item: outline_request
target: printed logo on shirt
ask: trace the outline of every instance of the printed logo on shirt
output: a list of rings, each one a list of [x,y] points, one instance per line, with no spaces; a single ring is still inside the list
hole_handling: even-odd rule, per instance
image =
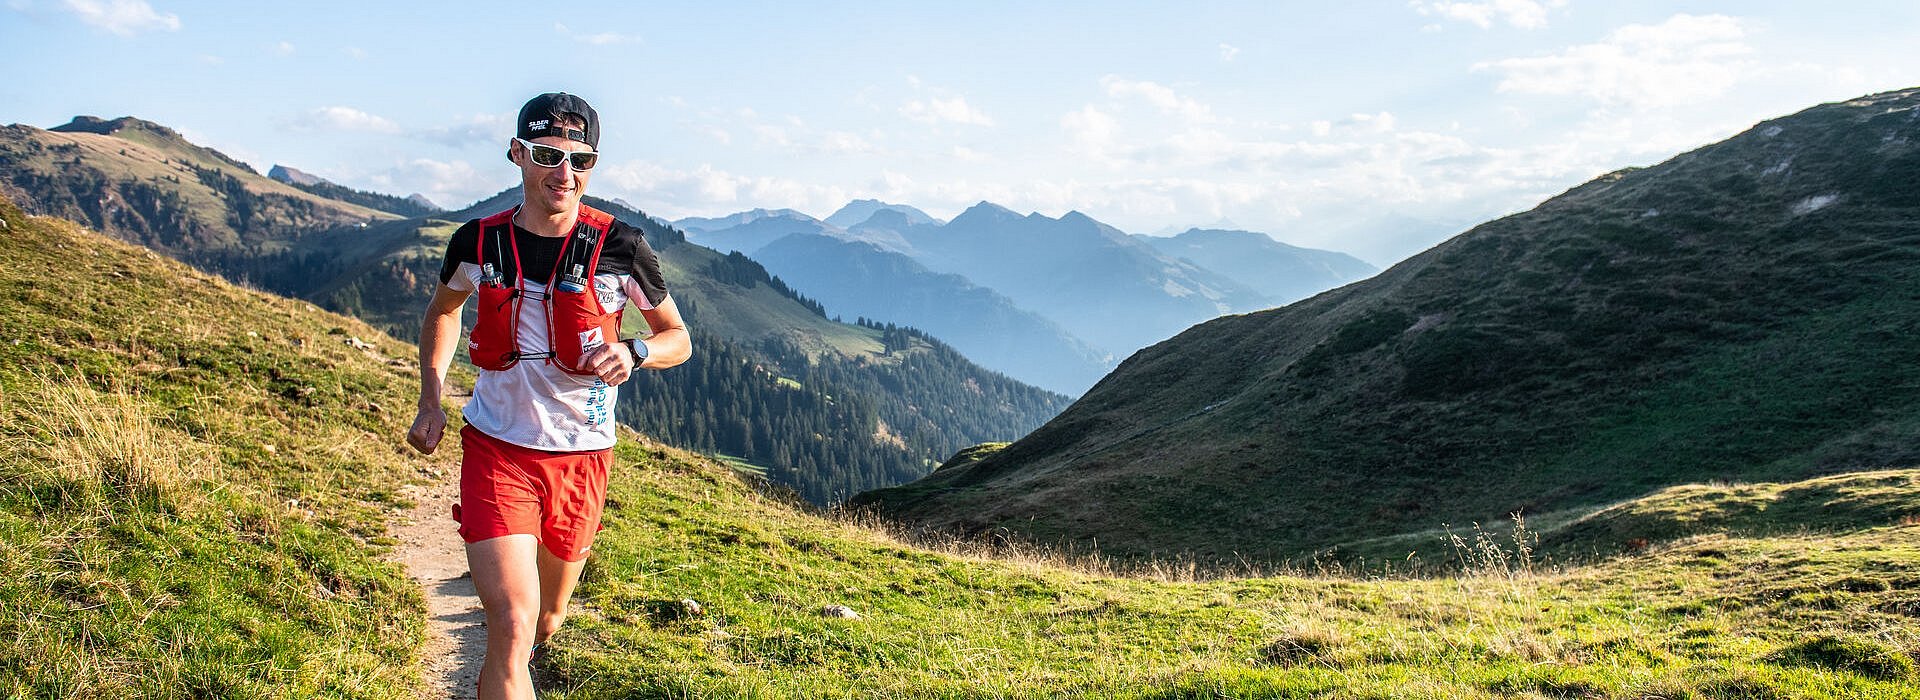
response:
[[[611,416],[607,400],[609,386],[602,380],[595,378],[594,383],[588,390],[586,404],[584,412],[588,424],[596,426],[602,425],[608,422]]]

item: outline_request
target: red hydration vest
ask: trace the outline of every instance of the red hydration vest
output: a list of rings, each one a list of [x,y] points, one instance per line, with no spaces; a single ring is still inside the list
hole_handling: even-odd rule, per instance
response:
[[[523,359],[543,359],[571,375],[593,375],[593,371],[581,368],[581,358],[589,351],[618,339],[622,310],[607,312],[599,301],[593,281],[604,243],[613,221],[613,216],[582,204],[574,231],[563,242],[543,300],[548,317],[549,348],[542,352],[522,352],[517,343],[521,305],[529,296],[514,237],[512,219],[518,207],[479,220],[476,260],[484,272],[478,288],[478,317],[470,336],[469,352],[472,362],[483,370],[504,371]],[[515,278],[511,286],[504,284],[485,255],[491,246],[499,263],[505,262],[501,249],[511,250]],[[592,249],[585,264],[570,264],[569,250],[575,240]],[[569,276],[582,290],[569,292],[555,283]],[[491,232],[495,245],[486,245]]]

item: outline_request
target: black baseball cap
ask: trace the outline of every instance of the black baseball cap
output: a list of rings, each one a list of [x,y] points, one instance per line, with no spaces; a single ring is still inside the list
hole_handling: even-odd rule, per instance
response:
[[[585,143],[597,150],[600,131],[597,113],[583,98],[563,92],[542,94],[528,101],[520,111],[516,126],[518,138],[529,140],[543,136],[558,136]],[[585,130],[567,128],[559,124],[559,118],[564,115],[574,115],[584,122]]]

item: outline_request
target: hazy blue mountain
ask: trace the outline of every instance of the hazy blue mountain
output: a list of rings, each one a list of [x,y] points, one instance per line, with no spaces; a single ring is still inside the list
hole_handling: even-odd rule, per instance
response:
[[[673,221],[672,225],[690,234],[697,234],[739,226],[763,219],[776,218],[815,221],[812,217],[792,209],[781,209],[773,210],[757,208],[721,217],[688,217]]]
[[[1344,253],[1304,248],[1279,242],[1264,234],[1248,231],[1193,228],[1173,237],[1135,236],[1140,240],[1171,256],[1183,259],[1224,275],[1265,295],[1272,306],[1283,305],[1344,284],[1371,276],[1379,271],[1374,266]]]
[[[708,219],[708,228],[682,228],[693,242],[727,253],[745,253],[752,256],[760,247],[794,234],[837,234],[838,230],[821,221],[792,209],[769,210],[755,209],[720,219]],[[717,222],[740,221],[729,226],[721,226]]]
[[[878,200],[865,199],[852,201],[825,219],[825,223],[844,229],[866,222],[877,212],[885,210],[901,213],[910,224],[932,224],[937,225],[945,223],[912,206],[886,203]]]
[[[792,288],[822,304],[830,314],[911,325],[941,339],[978,364],[1029,384],[1071,395],[1079,395],[1114,366],[1109,356],[1074,337],[1057,323],[1019,307],[1008,298],[958,275],[937,273],[908,256],[865,242],[817,234],[791,234],[760,248],[751,256]]]
[[[882,212],[848,232],[864,240],[892,234],[905,245],[903,251],[934,271],[958,274],[1009,297],[1020,307],[1039,312],[1097,348],[1121,357],[1202,321],[1224,314],[1267,307],[1265,296],[1222,275],[1172,257],[1112,227],[1074,211],[1056,219],[1035,213],[1024,216],[984,201],[944,225],[919,224]]]

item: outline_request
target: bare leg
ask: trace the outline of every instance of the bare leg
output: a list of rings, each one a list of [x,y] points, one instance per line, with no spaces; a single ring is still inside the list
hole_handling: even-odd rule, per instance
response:
[[[543,546],[538,548],[537,558],[539,578],[539,615],[534,635],[534,643],[542,643],[560,628],[566,617],[568,602],[584,568],[587,559],[574,562],[563,561]]]
[[[542,568],[537,564],[539,544],[533,535],[507,535],[466,545],[469,567],[486,616],[487,653],[480,674],[478,696],[481,700],[531,700],[535,697],[527,666],[536,634],[542,603]]]

